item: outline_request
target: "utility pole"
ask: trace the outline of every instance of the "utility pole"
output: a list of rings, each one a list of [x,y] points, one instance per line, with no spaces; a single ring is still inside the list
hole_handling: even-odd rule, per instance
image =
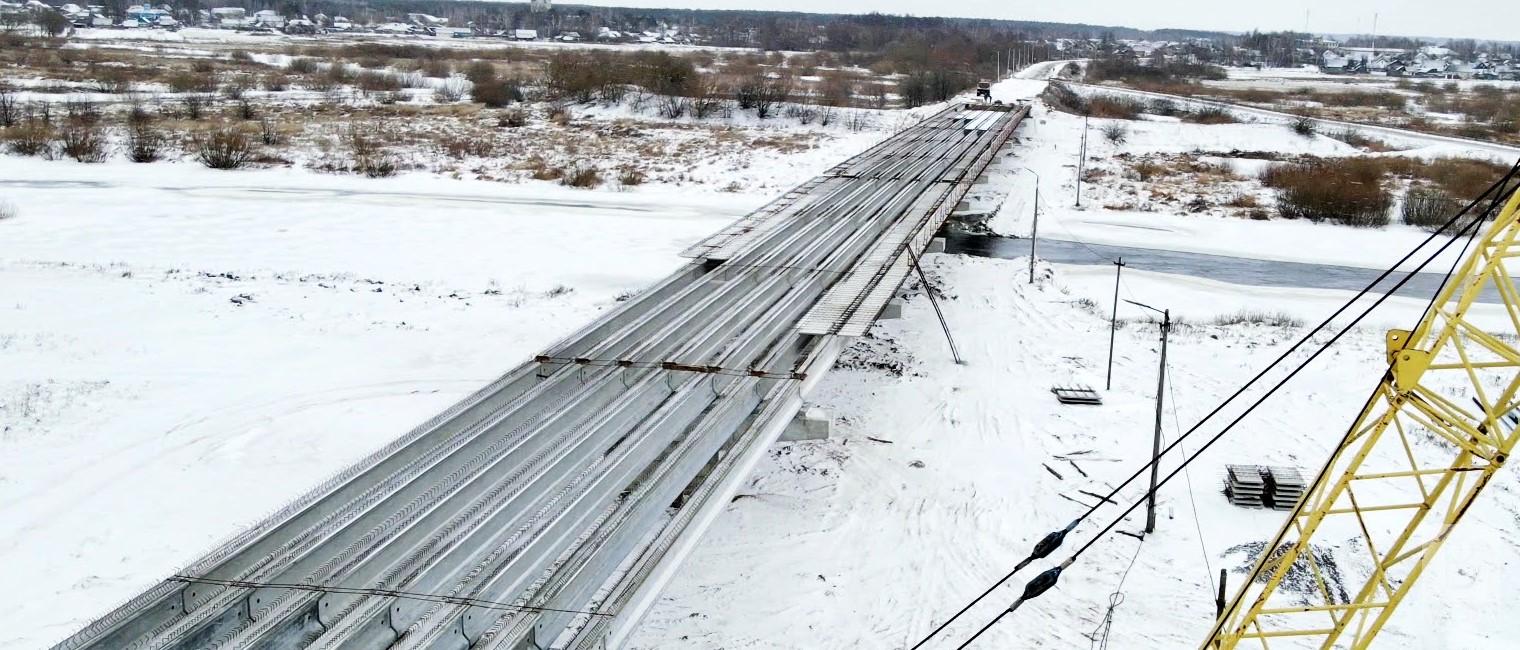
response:
[[[1116,275],[1113,306],[1111,321],[1111,331],[1107,369],[1107,377],[1105,386],[1105,390],[1111,390],[1112,367],[1117,318],[1117,309],[1122,269],[1125,265],[1121,257],[1114,262],[1116,269]]]
[[[1161,452],[1161,437],[1167,360],[1167,347],[1170,325],[1169,310],[1164,310],[1161,329],[1161,344],[1156,403],[1156,416],[1153,443],[1153,454],[1151,466],[1150,487],[1148,494],[1146,533],[1153,532],[1155,527],[1155,509],[1159,464],[1159,456]]]
[[[1375,60],[1377,56],[1377,30],[1378,14],[1376,11],[1374,14],[1372,26],[1372,56]]]
[[[1077,167],[1076,190],[1076,207],[1081,207],[1081,191],[1082,179],[1084,171],[1088,136],[1088,117],[1084,115],[1084,124],[1080,147],[1079,162]]]
[[[1147,513],[1145,533],[1155,532],[1155,507],[1159,468],[1159,458],[1161,450],[1161,431],[1163,415],[1167,349],[1170,321],[1169,310],[1158,309],[1141,303],[1127,300],[1125,302],[1147,309],[1162,315],[1161,330],[1161,344],[1159,362],[1155,425],[1153,436],[1153,451],[1150,472],[1150,488],[1147,494]]]

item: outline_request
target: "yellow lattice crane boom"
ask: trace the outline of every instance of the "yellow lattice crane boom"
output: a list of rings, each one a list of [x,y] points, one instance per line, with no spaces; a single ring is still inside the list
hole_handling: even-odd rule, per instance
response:
[[[1365,648],[1371,644],[1453,529],[1515,448],[1518,430],[1507,417],[1520,407],[1520,353],[1513,343],[1520,339],[1520,295],[1509,268],[1520,254],[1520,194],[1516,192],[1473,245],[1414,331],[1393,330],[1387,334],[1388,373],[1283,526],[1262,551],[1242,587],[1217,619],[1203,650],[1276,647]],[[1496,318],[1476,323],[1469,310],[1483,293],[1495,297],[1503,308]],[[1362,561],[1331,564],[1333,549]]]

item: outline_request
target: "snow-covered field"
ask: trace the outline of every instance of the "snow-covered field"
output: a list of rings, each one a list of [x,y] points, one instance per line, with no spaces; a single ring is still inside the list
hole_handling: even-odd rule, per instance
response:
[[[0,471],[0,580],[6,587],[0,614],[0,649],[42,648],[367,452],[404,432],[677,266],[676,252],[766,200],[767,196],[682,192],[650,186],[635,192],[584,192],[538,182],[528,186],[449,180],[415,173],[383,181],[289,170],[214,172],[193,164],[75,164],[0,156],[0,196],[18,215],[0,223]]]

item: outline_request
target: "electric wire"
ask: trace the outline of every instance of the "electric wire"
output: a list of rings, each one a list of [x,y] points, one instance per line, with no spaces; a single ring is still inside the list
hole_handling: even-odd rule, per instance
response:
[[[1109,596],[1109,603],[1104,617],[1099,623],[1090,636],[1089,650],[1106,650],[1116,608],[1125,601],[1122,588],[1129,574],[1133,568],[1144,545],[1144,538],[1141,538],[1129,563],[1120,578],[1114,590]],[[1101,642],[1098,640],[1101,633]]]
[[[1184,477],[1187,488],[1191,510],[1197,533],[1202,558],[1206,571],[1206,582],[1210,587],[1211,595],[1216,587],[1214,575],[1198,511],[1196,497],[1189,471],[1185,467]],[[1179,442],[1182,436],[1175,392],[1175,383],[1171,376],[1169,364],[1163,368],[1168,380],[1167,385],[1168,393],[1171,398],[1171,408],[1173,419],[1173,426]],[[1179,448],[1184,455],[1188,453],[1186,447],[1179,444]]]
[[[909,650],[921,648],[956,620],[1004,584],[1027,565],[1048,555],[1061,545],[1066,534],[1088,518],[1119,492],[1145,473],[1151,465],[1170,452],[1287,359],[1380,285],[1420,251],[1437,239],[1474,208],[1494,194],[1495,204],[1506,185],[1520,173],[1519,162],[1503,178],[1470,202],[1455,215],[1386,269],[1244,384],[1238,388],[1184,433],[1164,448],[1155,458],[1144,464],[1107,494],[1107,498],[1092,505],[1063,529],[1047,534],[1024,560],[930,632]],[[1486,221],[1487,214],[1473,220],[1414,269],[1396,282],[1391,290],[1382,294],[1371,307],[1353,320],[1354,325],[1384,302],[1421,270],[1439,256],[1467,230]],[[1315,352],[1286,378],[1291,378],[1349,330],[1348,326]],[[1010,608],[972,636],[973,640],[1009,612]],[[1285,383],[1283,379],[1255,404],[1268,397]],[[1216,440],[1217,436],[1189,458],[1195,458]],[[1092,545],[1090,540],[1067,564]],[[1253,404],[1236,422],[1255,409]],[[1106,534],[1115,524],[1111,524],[1098,535]],[[1134,504],[1125,514],[1133,510]]]

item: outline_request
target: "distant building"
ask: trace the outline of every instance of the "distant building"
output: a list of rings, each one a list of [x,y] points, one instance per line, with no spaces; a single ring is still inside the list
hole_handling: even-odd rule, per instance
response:
[[[449,19],[421,13],[409,13],[407,16],[408,21],[414,24],[433,27],[447,25]]]
[[[529,41],[538,39],[538,34],[537,30],[531,29],[516,29],[512,31],[511,36],[512,40],[520,40]]]
[[[254,13],[252,20],[253,25],[274,28],[280,28],[284,27],[287,21],[285,17],[273,10],[261,10]]]

